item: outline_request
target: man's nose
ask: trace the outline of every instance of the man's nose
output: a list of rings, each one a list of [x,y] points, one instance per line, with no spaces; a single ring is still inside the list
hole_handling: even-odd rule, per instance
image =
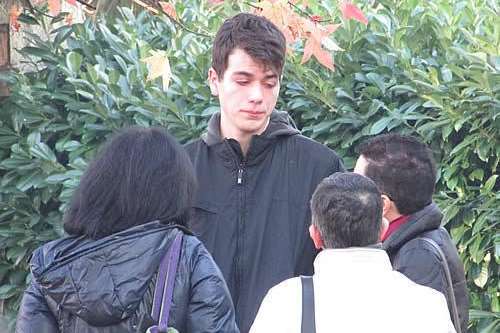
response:
[[[260,83],[256,83],[252,85],[251,85],[249,93],[249,101],[255,103],[261,103],[263,100],[263,88],[261,84]]]

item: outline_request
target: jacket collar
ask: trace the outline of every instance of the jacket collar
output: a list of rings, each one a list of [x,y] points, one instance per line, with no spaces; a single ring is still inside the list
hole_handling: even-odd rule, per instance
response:
[[[332,274],[338,274],[340,269],[345,275],[347,271],[365,271],[368,267],[372,269],[388,271],[392,271],[393,270],[387,253],[383,250],[371,247],[350,247],[352,248],[338,249],[326,249],[321,251],[317,256],[314,262],[314,268],[315,274],[323,274],[327,275]]]
[[[408,221],[400,227],[383,242],[383,246],[386,251],[390,253],[398,250],[402,246],[410,240],[427,231],[436,229],[440,227],[442,218],[443,216],[439,208],[434,202],[419,211],[409,216]]]
[[[281,137],[291,136],[301,133],[295,127],[287,112],[274,110],[271,114],[269,123],[266,129],[262,134],[252,136],[249,149],[245,160],[252,164],[259,160],[263,153],[269,149],[275,141]],[[220,113],[215,113],[209,121],[207,132],[202,136],[202,140],[210,147],[214,147],[222,158],[228,160],[235,160],[233,159],[244,160],[237,141],[233,139],[226,139],[222,137],[220,129]]]

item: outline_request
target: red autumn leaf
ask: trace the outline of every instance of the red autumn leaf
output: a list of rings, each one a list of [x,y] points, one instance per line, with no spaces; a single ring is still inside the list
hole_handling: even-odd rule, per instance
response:
[[[159,3],[164,13],[168,15],[170,17],[175,20],[177,20],[177,14],[175,8],[175,7],[171,2],[167,2],[161,1]]]
[[[342,16],[346,19],[353,19],[362,23],[366,25],[368,24],[368,20],[364,14],[357,6],[352,3],[348,1],[342,1],[340,10],[341,8]]]
[[[77,5],[76,0],[66,0],[67,3],[71,5],[76,6]]]
[[[314,22],[317,23],[321,21],[322,19],[322,17],[318,15],[312,15],[311,17],[310,15],[310,19]]]
[[[9,14],[9,18],[10,24],[13,30],[13,31],[17,32],[19,31],[21,26],[19,22],[18,23],[18,18],[19,16],[22,12],[19,6],[15,5],[13,5],[10,10]]]
[[[53,16],[57,16],[61,11],[61,0],[48,0],[48,4],[49,14]]]

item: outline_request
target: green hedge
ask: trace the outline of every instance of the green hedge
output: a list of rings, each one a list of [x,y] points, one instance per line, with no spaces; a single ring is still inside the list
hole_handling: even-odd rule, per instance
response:
[[[332,73],[313,61],[300,66],[300,55],[289,56],[278,107],[289,111],[305,134],[334,148],[343,156],[348,168],[353,166],[356,145],[369,136],[390,131],[409,133],[422,137],[433,149],[440,163],[438,191],[435,198],[445,214],[445,222],[457,245],[466,269],[471,302],[471,332],[495,332],[500,326],[500,317],[498,264],[500,260],[500,183],[497,179],[500,156],[500,10],[495,1],[423,1],[379,1],[363,8],[370,20],[368,27],[353,21],[346,22],[333,36],[345,52],[335,53],[336,71]],[[14,316],[28,276],[27,260],[31,251],[42,243],[62,235],[61,215],[87,163],[99,145],[115,130],[131,124],[164,126],[183,142],[200,136],[210,115],[218,110],[217,102],[210,94],[206,81],[212,37],[222,19],[245,7],[234,2],[216,8],[199,5],[198,1],[192,0],[176,5],[183,25],[176,24],[164,16],[153,16],[123,8],[116,19],[107,22],[103,19],[53,29],[51,22],[40,16],[22,16],[25,23],[40,24],[50,37],[30,36],[34,43],[22,51],[37,70],[26,74],[16,72],[0,75],[11,87],[11,96],[0,102],[0,296],[4,301],[6,316]],[[174,75],[169,91],[163,92],[160,80],[147,81],[147,68],[142,59],[148,56],[150,50],[167,50]],[[338,19],[338,10],[334,1],[309,1],[311,13]]]

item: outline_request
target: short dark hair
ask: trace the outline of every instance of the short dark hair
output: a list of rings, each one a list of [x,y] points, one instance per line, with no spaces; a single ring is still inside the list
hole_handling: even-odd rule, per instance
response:
[[[232,51],[238,48],[243,50],[256,61],[261,63],[273,71],[279,76],[281,75],[285,61],[286,47],[286,41],[282,32],[270,21],[264,17],[246,13],[241,13],[224,21],[217,33],[214,42],[212,52],[212,67],[221,79],[228,65],[228,58]]]
[[[321,235],[325,248],[362,247],[378,243],[382,218],[382,202],[380,193],[375,183],[366,177],[358,174],[347,172],[338,172],[326,178],[319,184],[314,193],[311,200],[312,223],[317,227]]]
[[[364,157],[368,163],[364,174],[375,182],[382,193],[387,195],[395,204],[401,214],[406,215],[415,213],[431,203],[436,181],[436,165],[431,150],[423,143],[414,137],[397,134],[385,134],[369,139],[358,147],[358,153]]]
[[[80,184],[73,195],[69,209],[64,216],[64,230],[71,235],[84,235],[94,240],[136,226],[157,220],[184,225],[189,217],[196,183],[193,167],[183,147],[170,135],[160,128],[145,128],[133,127],[124,130],[107,142],[100,153],[90,164],[81,178]]]

